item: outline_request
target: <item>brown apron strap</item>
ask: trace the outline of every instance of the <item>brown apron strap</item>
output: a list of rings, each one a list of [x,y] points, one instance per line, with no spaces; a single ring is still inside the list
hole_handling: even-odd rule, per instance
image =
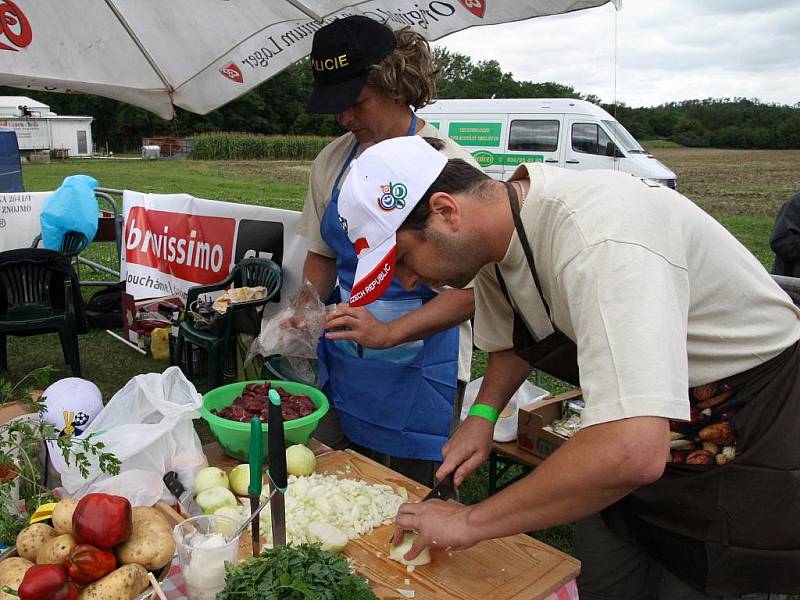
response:
[[[513,332],[513,345],[515,353],[528,362],[531,366],[572,384],[577,386],[580,380],[577,359],[577,349],[574,343],[558,329],[552,319],[548,304],[544,297],[536,270],[532,252],[522,225],[516,192],[510,184],[506,183],[515,227],[523,247],[528,264],[539,294],[554,331],[542,339],[536,338],[513,305],[507,287],[497,264],[494,267],[499,286],[514,313]]]
[[[549,306],[544,296],[539,278],[536,270],[534,257],[527,238],[521,219],[519,207],[519,200],[515,189],[512,183],[508,182],[503,182],[506,186],[516,230],[522,246],[538,292],[543,304],[549,320],[552,322],[553,328],[557,330],[552,318]]]
[[[497,264],[495,264],[495,272],[498,283],[502,293],[509,304],[513,307],[511,299],[505,283],[501,273]]]

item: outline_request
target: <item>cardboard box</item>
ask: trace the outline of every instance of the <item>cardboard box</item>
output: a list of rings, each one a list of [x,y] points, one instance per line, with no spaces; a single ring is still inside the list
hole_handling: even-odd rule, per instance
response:
[[[568,438],[543,429],[543,427],[562,417],[562,402],[582,396],[581,390],[575,390],[554,396],[550,396],[538,402],[519,408],[517,440],[517,446],[541,458],[545,458],[554,452],[559,446],[565,442]]]
[[[159,326],[166,327],[176,324],[183,308],[183,302],[177,295],[171,295],[135,301],[131,294],[122,291],[123,331],[123,337],[144,350],[150,343],[144,338],[149,337],[151,329]],[[141,323],[141,317],[147,313],[151,313],[164,319],[163,323],[152,321]]]

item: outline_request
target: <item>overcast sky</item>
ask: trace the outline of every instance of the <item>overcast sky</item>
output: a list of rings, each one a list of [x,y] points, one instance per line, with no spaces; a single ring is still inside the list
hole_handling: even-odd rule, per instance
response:
[[[572,86],[579,92],[595,94],[608,103],[614,100],[614,42],[615,16],[617,35],[616,98],[633,107],[657,105],[664,102],[698,98],[742,96],[768,102],[794,105],[800,102],[800,0],[624,0],[618,13],[611,4],[570,14],[532,19],[522,22],[475,28],[448,36],[435,44],[469,56],[475,61],[496,59],[504,72],[511,72],[516,80],[537,82],[552,81]]]

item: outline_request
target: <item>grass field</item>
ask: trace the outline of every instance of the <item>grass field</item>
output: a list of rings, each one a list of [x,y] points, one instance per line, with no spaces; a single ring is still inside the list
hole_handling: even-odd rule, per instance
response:
[[[24,170],[25,187],[30,191],[54,190],[66,176],[80,173],[94,176],[102,187],[162,193],[185,193],[203,198],[300,210],[305,196],[309,162],[221,161],[152,161],[69,160],[45,165],[25,165]],[[653,154],[677,173],[680,190],[720,221],[769,268],[774,260],[767,241],[773,219],[782,202],[800,189],[800,151],[749,151],[651,147]],[[126,348],[103,332],[93,332],[81,337],[80,348],[84,376],[98,384],[106,401],[135,374],[162,370],[165,366]],[[58,369],[58,377],[69,376],[55,335],[29,338],[9,338],[10,377],[14,379],[39,366],[53,363]],[[567,551],[571,550],[571,528],[567,526],[542,532],[541,539]],[[474,502],[486,494],[486,472],[480,470],[468,483],[464,496]],[[485,366],[485,354],[475,351],[472,376],[480,376]],[[545,378],[543,386],[557,392],[559,383]],[[201,426],[199,430],[202,437],[208,440],[208,432]],[[196,381],[198,389],[204,391],[205,381]]]

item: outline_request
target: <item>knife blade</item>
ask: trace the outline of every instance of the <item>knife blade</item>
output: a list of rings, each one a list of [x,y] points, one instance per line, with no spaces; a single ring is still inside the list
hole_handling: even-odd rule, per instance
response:
[[[459,489],[454,486],[454,472],[452,472],[437,483],[425,497],[419,502],[424,502],[433,499],[440,499],[444,501],[451,500],[460,501]],[[391,544],[394,537],[394,533],[389,539],[389,543]]]
[[[177,473],[173,471],[164,474],[163,481],[168,490],[176,497],[181,508],[185,513],[191,516],[196,516],[204,514],[193,498],[193,492],[185,488],[178,478]]]
[[[287,486],[287,475],[284,426],[280,396],[275,389],[271,389],[269,393],[268,426],[268,454],[269,465],[268,470],[270,489],[273,493],[270,502],[270,508],[272,528],[273,547],[286,544],[285,500],[284,496]]]
[[[454,486],[453,474],[452,472],[437,483],[433,488],[421,501],[426,501],[432,499],[451,500],[449,499],[459,500],[459,490]]]
[[[262,489],[263,446],[262,423],[258,417],[253,417],[250,422],[251,426],[251,435],[248,456],[250,479],[250,483],[248,487],[248,493],[250,501],[251,515],[256,513],[260,503],[260,497]],[[258,557],[260,549],[260,520],[256,517],[251,524],[252,548],[253,556]]]

